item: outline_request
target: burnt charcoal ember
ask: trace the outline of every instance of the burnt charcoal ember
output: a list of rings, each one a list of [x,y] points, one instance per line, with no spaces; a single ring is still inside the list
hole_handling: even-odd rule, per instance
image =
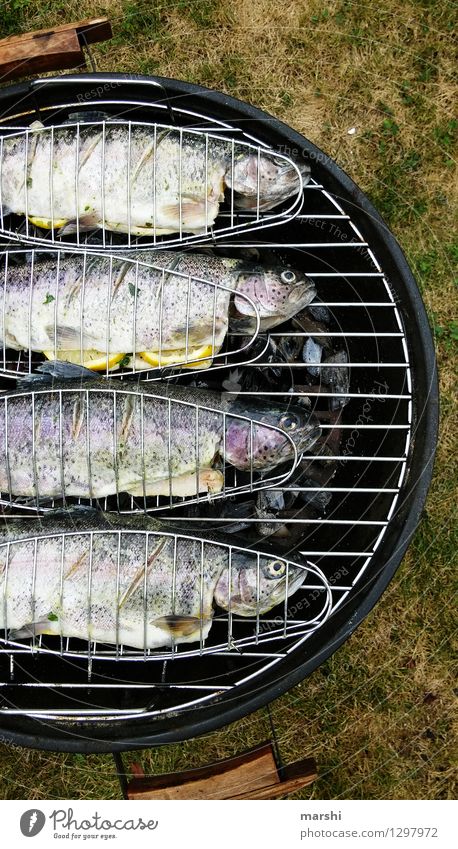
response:
[[[311,411],[312,402],[308,395],[298,395],[296,394],[293,398],[293,403],[297,405],[302,406]],[[291,386],[289,389],[287,395],[297,391],[296,386]]]
[[[255,393],[259,391],[272,391],[272,385],[276,385],[276,380],[270,374],[270,369],[266,367],[263,368],[237,369],[237,374],[230,390],[228,390],[226,380],[223,381],[223,390],[235,392],[240,391]]]
[[[335,422],[335,410],[330,409],[330,399],[329,395],[330,389],[328,386],[320,385],[316,383],[312,383],[312,377],[304,381],[304,377],[307,377],[303,370],[300,376],[304,382],[300,384],[296,384],[294,388],[296,394],[295,397],[296,404],[298,399],[307,406],[322,423]],[[314,453],[314,447],[311,452]]]
[[[331,321],[331,315],[329,309],[325,306],[321,305],[318,303],[313,303],[308,306],[308,311],[312,317],[315,321],[320,322],[326,325],[329,325]]]
[[[241,390],[245,388],[245,378],[247,374],[247,369],[236,368],[225,371],[221,386],[223,392],[234,393],[240,392]]]
[[[266,366],[262,367],[263,377],[275,386],[285,377],[285,368],[276,365],[280,363],[291,363],[296,362],[301,353],[302,347],[302,340],[300,336],[281,336],[277,337],[269,337],[268,346],[262,358],[263,362],[272,363],[272,366]]]
[[[254,500],[239,502],[233,497],[229,497],[222,502],[209,502],[206,508],[206,516],[202,517],[202,509],[201,505],[194,504],[182,507],[181,514],[192,519],[199,518],[198,528],[210,531],[215,529],[224,533],[236,533],[250,531],[252,527],[251,523],[246,521],[256,516],[255,504]],[[173,518],[166,509],[162,517],[170,524],[173,524]],[[186,524],[180,522],[180,530],[184,531]],[[231,518],[232,522],[219,521]],[[194,521],[189,527],[195,528]]]
[[[294,490],[294,501],[298,501],[317,511],[317,515],[322,515],[332,498],[332,494],[325,491],[325,490],[336,471],[320,468],[317,464],[303,461],[290,480],[288,485]],[[316,491],[303,491],[310,488]],[[288,509],[293,505],[288,504]]]
[[[256,501],[256,509],[266,514],[270,513],[272,518],[281,510],[285,509],[285,500],[283,491],[271,489],[272,490],[262,490],[258,493]]]
[[[325,324],[311,318],[308,314],[307,310],[303,310],[292,318],[292,322],[295,327],[312,338],[325,349],[327,355],[332,355],[333,351],[332,339],[327,334],[329,331],[329,327]]]
[[[322,487],[326,487],[335,475],[337,470],[337,462],[332,467],[330,463],[326,466],[314,461],[302,461],[300,468],[302,477],[297,479],[298,485],[302,485],[299,481],[309,479],[313,481],[315,485]]]
[[[271,391],[273,386],[281,379],[280,369],[275,370],[267,365],[261,368],[249,367],[234,365],[234,367],[223,372],[223,376],[219,378],[220,382],[215,384],[215,389],[234,394],[242,391],[246,392]],[[262,355],[262,362],[266,362],[267,354]],[[272,360],[274,363],[275,359],[272,355]],[[263,346],[265,346],[265,339]]]
[[[307,522],[308,519],[317,519],[317,510],[310,506],[302,504],[300,507],[290,510],[284,511],[282,517],[284,519],[288,534],[287,536],[275,538],[275,546],[281,549],[282,543],[287,552],[291,555],[295,547],[304,545],[304,534],[305,534],[303,522]],[[296,520],[291,523],[292,519]]]
[[[310,455],[313,455],[313,459],[304,459],[301,464],[302,468],[306,467],[309,473],[311,466],[318,465],[324,465],[330,472],[334,473],[337,468],[337,460],[333,459],[340,451],[342,436],[341,430],[338,426],[339,419],[337,417],[335,421],[336,427],[322,431],[322,434],[310,451]],[[316,414],[320,419],[320,413]],[[339,414],[340,410],[335,412]]]
[[[300,355],[302,348],[302,338],[299,336],[283,336],[276,339],[278,355],[285,362],[295,362]]]
[[[269,520],[281,518],[285,509],[285,499],[282,491],[278,490],[263,490],[258,493],[256,500],[256,505],[255,509],[257,518],[267,520],[258,524],[257,528],[260,534],[264,536],[284,536],[288,534],[287,528],[277,522],[269,522]]]
[[[288,480],[288,488],[284,490],[283,494],[285,503],[285,509],[291,509],[295,504],[298,501],[299,495],[298,491],[293,487],[297,486],[294,475]],[[299,486],[302,484],[298,484]]]
[[[279,356],[279,351],[276,339],[269,337],[267,348],[262,358],[265,363],[272,363],[272,366],[264,366],[262,370],[262,378],[270,384],[274,385],[281,381],[283,369],[275,366],[279,361],[282,362],[283,358]]]
[[[338,454],[339,452],[342,440],[342,430],[340,427],[342,414],[342,410],[340,407],[339,409],[333,410],[326,414],[320,415],[320,419],[324,424],[324,421],[331,426],[323,429],[322,434],[318,442],[319,446],[326,446],[334,454]]]
[[[314,450],[315,458],[313,462],[315,462],[326,465],[329,469],[332,465],[333,469],[336,465],[336,461],[331,458],[335,456],[333,450],[325,443],[315,443]]]
[[[307,371],[314,377],[320,377],[320,369],[318,364],[321,363],[323,351],[322,346],[317,343],[312,337],[308,337],[303,347],[302,356],[303,361],[307,364]]]
[[[349,369],[341,366],[335,368],[327,367],[322,370],[322,382],[330,386],[332,390],[340,394],[330,399],[330,405],[333,410],[337,409],[346,405],[350,399],[345,395],[349,390],[350,378]],[[348,362],[348,357],[345,351],[337,351],[339,352],[325,358],[324,363],[330,363],[343,364]]]
[[[228,533],[238,533],[242,531],[246,531],[251,529],[251,523],[244,520],[253,518],[255,515],[255,504],[254,500],[239,502],[239,503],[231,499],[218,506],[219,517],[223,519],[230,518],[234,520],[233,522],[225,522],[221,523],[221,530]],[[215,522],[213,522],[211,527],[215,528]]]
[[[301,485],[305,488],[310,488],[309,491],[305,490],[300,492],[300,498],[304,504],[316,510],[318,514],[323,515],[326,511],[326,509],[332,499],[332,493],[322,489],[317,490],[317,483],[310,478],[305,477]]]

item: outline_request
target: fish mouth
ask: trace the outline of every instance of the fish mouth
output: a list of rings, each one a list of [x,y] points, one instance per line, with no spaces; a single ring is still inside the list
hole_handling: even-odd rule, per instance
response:
[[[288,570],[288,597],[294,594],[304,582],[307,576],[308,572],[307,566],[299,566],[298,564],[290,563]],[[292,572],[293,577],[290,576]]]
[[[295,162],[296,165],[300,173],[302,182],[302,186],[305,187],[309,182],[311,178],[311,169],[309,165],[305,163],[301,163]]]
[[[318,424],[310,426],[308,430],[300,435],[300,437],[296,444],[296,447],[299,454],[304,453],[311,448],[322,434],[321,426],[317,423]]]
[[[304,306],[311,302],[316,293],[315,285],[310,281],[304,281],[304,282],[296,284],[291,291],[288,299],[290,303],[296,306],[304,305]]]

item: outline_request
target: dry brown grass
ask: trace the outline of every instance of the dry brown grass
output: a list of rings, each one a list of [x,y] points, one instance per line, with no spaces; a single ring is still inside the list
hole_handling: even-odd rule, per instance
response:
[[[169,3],[146,0],[107,0],[59,3],[37,0],[14,18],[26,29],[103,13],[112,17],[115,41],[94,48],[99,70],[143,72],[192,80],[246,99],[291,124],[337,160],[372,198],[395,233],[414,268],[435,329],[442,391],[442,420],[434,483],[422,524],[400,570],[378,605],[348,642],[311,677],[272,704],[272,714],[284,762],[313,753],[319,762],[320,779],[302,795],[317,798],[448,798],[455,793],[452,643],[455,627],[453,599],[457,536],[456,347],[452,322],[456,320],[456,261],[458,252],[454,214],[456,191],[453,104],[456,94],[452,37],[453,3],[430,0],[383,0],[375,5],[364,0],[294,0],[174,0]],[[109,798],[120,795],[110,757],[90,758],[13,750],[3,745],[1,794],[8,798]],[[147,773],[201,765],[262,741],[272,733],[265,710],[211,735],[176,746],[134,753],[125,760],[140,760]]]

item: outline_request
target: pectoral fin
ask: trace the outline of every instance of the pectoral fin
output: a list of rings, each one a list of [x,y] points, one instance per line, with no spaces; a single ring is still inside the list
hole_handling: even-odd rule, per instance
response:
[[[176,350],[185,349],[186,341],[186,334],[188,334],[188,348],[189,360],[193,355],[192,347],[200,347],[204,345],[212,345],[214,340],[215,346],[221,344],[227,331],[227,320],[216,315],[214,323],[214,334],[213,327],[200,325],[196,322],[189,322],[187,326],[177,327],[167,340],[167,348]]]
[[[221,471],[212,469],[200,470],[198,477],[198,482],[195,473],[189,473],[172,478],[171,483],[169,478],[152,482],[146,480],[144,488],[142,483],[138,482],[126,487],[126,491],[130,494],[136,497],[161,495],[167,497],[171,494],[173,496],[185,496],[196,495],[197,491],[200,493],[211,493],[220,492],[223,486],[224,479]]]
[[[49,634],[51,635],[57,633],[51,627],[51,623],[49,619],[45,619],[32,623],[28,623],[18,629],[10,629],[8,638],[10,641],[14,641],[29,638],[43,634]]]
[[[56,347],[58,351],[63,351],[80,350],[81,344],[81,332],[73,327],[58,324],[55,329],[52,324],[45,326],[45,330],[53,345],[55,335]],[[94,347],[94,337],[89,337],[87,333],[83,333],[82,343],[83,351]]]
[[[179,227],[180,218],[183,227],[192,229],[205,227],[206,223],[205,216],[206,209],[205,200],[196,200],[184,198],[180,206],[180,203],[163,205],[160,209],[160,219],[165,218],[167,222],[170,220],[177,223],[177,227]],[[207,217],[213,220],[212,211],[213,204],[209,203],[207,210]]]
[[[72,219],[67,221],[63,220],[57,220],[53,223],[55,228],[59,228],[58,233],[59,237],[77,233],[88,232],[101,226],[100,217],[98,213],[92,213],[92,214],[78,217],[80,219]]]
[[[180,637],[188,637],[196,633],[200,633],[201,627],[203,631],[207,625],[211,622],[211,618],[199,618],[191,616],[170,615],[166,615],[153,620],[151,624],[165,631],[175,638]]]

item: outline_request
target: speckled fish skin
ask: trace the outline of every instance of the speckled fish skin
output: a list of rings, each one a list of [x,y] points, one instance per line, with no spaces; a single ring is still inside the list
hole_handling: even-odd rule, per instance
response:
[[[4,601],[0,608],[0,629],[8,628],[11,641],[44,633],[145,649],[206,640],[212,624],[215,601],[221,609],[243,616],[255,616],[266,612],[297,590],[305,580],[307,568],[271,554],[244,551],[222,535],[212,534],[204,541],[193,531],[183,536],[166,524],[144,517],[140,522],[133,517],[113,518],[92,511],[78,516],[75,511],[69,516],[50,515],[40,522],[32,520],[26,523],[11,521],[0,537],[0,592]],[[226,542],[232,546],[231,559]],[[226,639],[223,625],[221,640]]]
[[[167,251],[126,252],[123,257],[72,253],[52,250],[45,254],[37,251],[28,262],[7,264],[4,284],[0,288],[0,313],[3,317],[0,330],[5,346],[14,350],[53,351],[83,351],[91,349],[109,354],[149,351],[184,351],[187,345],[190,360],[193,346],[211,346],[217,353],[223,342],[229,326],[229,301],[234,290],[239,314],[245,319],[244,327],[256,330],[256,312],[244,294],[253,301],[259,316],[261,329],[278,324],[310,302],[315,294],[314,284],[299,272],[281,266],[272,268],[203,253],[183,253]],[[291,283],[281,280],[284,273],[295,278]]]
[[[234,206],[257,208],[257,186],[260,192],[259,208],[267,210],[300,193],[302,186],[301,172],[287,159],[259,151],[259,179],[257,149],[209,136],[207,146],[205,134],[183,131],[180,150],[180,134],[177,130],[146,125],[119,121],[110,123],[70,125],[53,129],[40,126],[3,138],[2,201],[5,209],[24,215],[46,229],[64,227],[68,233],[99,228],[150,237],[178,232],[201,233],[214,224],[226,188],[233,188]]]
[[[158,383],[149,388],[143,382],[119,384],[99,379],[82,382],[64,381],[41,391],[11,390],[0,397],[0,490],[19,496],[51,497],[76,496],[98,498],[125,491],[133,495],[193,495],[199,492],[220,492],[224,482],[220,456],[239,469],[268,470],[288,461],[293,466],[297,454],[313,444],[320,432],[317,420],[304,409],[291,407],[285,420],[285,410],[248,398],[235,401],[210,391]]]

